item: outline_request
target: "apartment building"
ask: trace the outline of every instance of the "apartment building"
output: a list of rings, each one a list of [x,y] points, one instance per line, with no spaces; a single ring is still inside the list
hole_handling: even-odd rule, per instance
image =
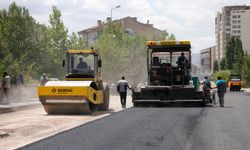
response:
[[[209,47],[200,51],[201,67],[201,72],[202,74],[211,75],[213,72],[214,61],[216,60],[216,46],[211,46],[213,47]]]
[[[229,39],[231,36],[238,37],[241,39],[243,45],[243,49],[248,52],[250,53],[250,45],[249,41],[250,37],[250,27],[249,29],[250,23],[250,6],[242,5],[236,5],[234,6],[226,6],[222,8],[222,12],[218,12],[215,19],[215,28],[216,46],[215,57],[216,55],[216,60],[221,61],[221,60],[225,55],[226,44]]]
[[[136,17],[128,17],[130,16],[117,20],[112,21],[112,22],[116,22],[120,24],[122,29],[125,34],[133,35],[135,34],[139,35],[144,36],[148,39],[161,39],[165,36],[166,32],[155,28],[154,29],[153,24],[150,24],[148,19],[146,23],[144,23],[138,22]],[[87,47],[91,47],[98,38],[100,35],[103,29],[107,23],[111,21],[111,18],[108,17],[105,23],[100,20],[97,20],[97,25],[83,30],[78,32],[79,35],[83,37],[86,43],[85,43]]]

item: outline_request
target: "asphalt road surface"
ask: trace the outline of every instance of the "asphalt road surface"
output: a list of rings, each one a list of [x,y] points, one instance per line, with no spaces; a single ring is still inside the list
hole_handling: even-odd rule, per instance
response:
[[[163,150],[219,150],[250,150],[250,96],[245,93],[236,92],[234,93],[227,93],[224,108],[218,107],[218,105],[214,107],[190,107],[178,106],[155,108],[156,107],[140,108],[132,108],[113,114],[109,116],[83,125],[70,130],[31,144],[19,149],[32,150],[37,150],[41,149],[52,150],[73,150],[77,149],[82,150],[137,150],[152,150],[156,149]]]

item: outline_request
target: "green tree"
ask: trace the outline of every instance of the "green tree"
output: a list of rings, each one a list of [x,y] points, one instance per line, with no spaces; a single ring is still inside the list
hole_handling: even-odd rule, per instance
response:
[[[52,61],[48,67],[50,67],[51,74],[54,76],[59,77],[63,77],[63,76],[65,73],[61,66],[61,63],[64,57],[64,50],[68,49],[67,48],[67,38],[68,30],[64,25],[63,21],[61,19],[61,13],[59,9],[55,6],[52,6],[52,13],[49,17],[49,23],[48,30],[50,42],[51,49],[50,47],[50,52],[49,54],[54,58],[50,60]]]
[[[171,33],[169,37],[169,40],[176,40],[176,39],[175,35]]]
[[[244,62],[242,66],[242,77],[245,84],[245,85],[250,86],[250,70],[249,72],[250,68],[250,55],[246,55],[244,61]]]
[[[221,71],[217,71],[212,75],[212,79],[215,81],[216,81],[218,76],[219,76],[224,80],[227,82],[229,81],[230,71],[231,70],[223,70]]]
[[[242,43],[240,39],[237,37],[231,37],[227,43],[226,48],[226,53],[225,64],[226,68],[230,70],[234,73],[236,74],[240,74],[241,70],[241,64],[243,63],[244,57],[244,52],[242,47]]]
[[[84,46],[84,42],[83,38],[82,38],[75,33],[73,32],[70,37],[69,40],[68,45],[68,49],[82,49],[86,46]]]
[[[46,25],[36,24],[36,29],[34,33],[33,33],[35,38],[34,39],[36,47],[36,51],[35,56],[36,54],[36,59],[35,61],[36,63],[34,67],[37,69],[31,73],[31,76],[36,78],[37,79],[43,73],[47,73],[51,72],[51,68],[50,65],[54,65],[52,63],[54,58],[54,54],[52,52],[51,44],[49,38],[50,40],[49,34],[49,30]]]
[[[226,45],[226,57],[225,61],[226,67],[227,69],[232,70],[233,68],[233,64],[235,61],[235,38],[233,37],[231,37],[228,41]]]
[[[219,71],[219,64],[217,60],[215,60],[214,63],[213,68],[213,72]]]
[[[233,65],[233,69],[232,72],[235,74],[241,74],[242,66],[242,65],[244,62],[244,53],[241,40],[239,38],[235,38],[235,45],[236,43],[235,48],[235,59],[234,57],[235,61]]]
[[[220,62],[220,70],[225,70],[226,68],[226,63],[225,65],[226,61],[225,63],[225,58],[222,58]]]
[[[103,60],[103,68],[104,78],[110,82],[114,82],[118,80],[122,76],[126,76],[128,80],[132,80],[130,79],[141,81],[145,81],[146,69],[146,50],[145,46],[146,38],[135,35],[130,35],[123,32],[120,24],[116,23],[112,23],[112,29],[110,24],[104,27],[104,28],[94,47],[101,51],[102,56]]]
[[[4,65],[3,70],[8,71],[11,75],[13,77],[20,73],[26,74],[29,70],[28,68],[33,68],[34,64],[34,59],[36,59],[36,53],[37,49],[36,48],[36,44],[34,40],[35,25],[36,25],[35,21],[29,14],[28,9],[17,6],[14,2],[9,6],[8,10],[4,9],[0,11],[0,53],[2,58],[0,62]]]

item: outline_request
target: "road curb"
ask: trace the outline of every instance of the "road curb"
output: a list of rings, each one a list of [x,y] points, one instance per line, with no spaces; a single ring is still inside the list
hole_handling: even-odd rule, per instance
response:
[[[18,104],[6,105],[0,105],[0,114],[5,113],[7,113],[15,111],[19,111],[25,109],[33,108],[35,107],[39,107],[40,105],[40,103],[38,102],[35,102],[31,103]]]

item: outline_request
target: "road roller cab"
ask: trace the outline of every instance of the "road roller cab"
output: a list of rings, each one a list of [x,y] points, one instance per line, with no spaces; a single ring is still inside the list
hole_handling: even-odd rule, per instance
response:
[[[104,111],[109,109],[109,89],[107,84],[102,81],[101,70],[102,64],[100,55],[98,51],[93,49],[87,50],[69,50],[65,51],[66,55],[66,60],[63,60],[63,67],[67,68],[66,81],[50,81],[45,84],[45,86],[38,86],[38,95],[40,101],[44,107],[45,111],[49,114],[80,113],[92,113],[98,110],[104,110]]]

